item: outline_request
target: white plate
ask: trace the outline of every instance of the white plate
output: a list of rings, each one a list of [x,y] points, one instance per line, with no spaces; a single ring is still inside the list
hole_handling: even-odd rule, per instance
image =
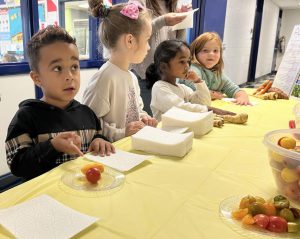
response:
[[[76,190],[87,191],[105,191],[113,189],[122,185],[124,181],[125,177],[122,173],[112,169],[108,167],[105,167],[104,171],[101,175],[101,179],[95,184],[90,183],[82,173],[81,174],[80,168],[76,168],[74,171],[68,172],[62,175],[61,180],[65,185],[71,188]]]
[[[242,225],[241,221],[233,219],[231,215],[231,211],[238,209],[240,201],[243,196],[233,196],[224,200],[220,203],[219,212],[220,216],[225,223],[235,231],[244,236],[248,238],[260,238],[264,239],[269,238],[286,238],[293,239],[300,238],[300,233],[277,233],[271,232],[265,229],[259,228],[258,226],[250,225]]]

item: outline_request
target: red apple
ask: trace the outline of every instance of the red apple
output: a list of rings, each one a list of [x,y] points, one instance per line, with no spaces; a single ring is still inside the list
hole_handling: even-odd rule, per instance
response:
[[[91,168],[87,170],[86,174],[86,178],[90,183],[95,184],[98,182],[101,177],[101,174],[98,168]]]

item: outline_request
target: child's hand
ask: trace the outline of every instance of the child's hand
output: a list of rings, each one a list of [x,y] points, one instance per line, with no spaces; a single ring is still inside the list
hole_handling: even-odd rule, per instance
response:
[[[98,155],[98,154],[103,157],[103,156],[107,155],[108,157],[111,153],[115,153],[115,149],[113,145],[109,142],[104,140],[105,139],[99,138],[95,138],[91,143],[88,149],[88,152],[93,152],[94,155]]]
[[[52,139],[51,138],[51,143],[55,149],[59,152],[62,152],[68,154],[77,154],[81,156],[83,156],[83,154],[80,149],[81,147],[81,138],[74,132],[62,132],[64,133],[60,133]]]
[[[133,121],[135,122],[131,122],[126,125],[125,134],[125,136],[130,136],[134,134],[144,127],[146,125],[141,121]]]
[[[186,12],[192,10],[192,5],[191,4],[187,4],[185,5],[181,5],[181,7],[176,9],[176,12]]]
[[[217,99],[221,99],[225,97],[224,96],[223,93],[222,93],[218,91],[210,91],[211,99],[213,100]]]
[[[242,91],[238,91],[235,96],[235,101],[232,101],[235,103],[239,105],[252,105],[249,100],[248,96],[246,92],[241,90]]]
[[[188,71],[185,77],[185,80],[189,80],[195,83],[201,83],[202,81],[199,77],[195,72],[190,70],[191,71]]]
[[[173,26],[183,21],[186,17],[187,16],[179,16],[175,13],[168,13],[162,16],[164,16],[166,26]]]
[[[158,122],[157,121],[156,119],[149,116],[143,116],[141,119],[141,120],[145,125],[153,127],[156,127]]]

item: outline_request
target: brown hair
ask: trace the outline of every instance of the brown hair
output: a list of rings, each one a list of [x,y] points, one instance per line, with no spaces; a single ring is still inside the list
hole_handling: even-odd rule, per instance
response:
[[[198,65],[204,68],[206,67],[202,64],[202,63],[198,61],[196,56],[204,47],[206,43],[212,40],[216,40],[219,45],[220,49],[220,57],[219,62],[211,69],[219,76],[221,76],[223,67],[224,67],[223,56],[222,41],[218,34],[215,32],[205,32],[197,37],[191,44],[190,47],[191,48],[192,62],[193,64]]]
[[[92,16],[99,18],[103,18],[103,19],[98,31],[98,36],[103,45],[107,48],[111,49],[115,47],[118,39],[119,39],[120,35],[124,34],[129,33],[138,38],[142,30],[146,19],[150,18],[148,11],[145,9],[139,9],[139,15],[138,19],[132,19],[121,14],[120,12],[127,3],[123,4],[118,4],[111,6],[106,6],[103,2],[103,0],[88,0],[89,5],[89,9]]]
[[[43,47],[59,41],[68,43],[76,45],[76,39],[71,36],[66,30],[58,26],[50,25],[45,28],[37,32],[30,40],[27,45],[27,54],[29,62],[30,69],[33,70],[38,71],[38,63],[40,59],[40,55],[39,53],[41,48]]]
[[[159,5],[158,0],[146,0],[146,7],[152,10],[154,16],[158,16],[162,15],[162,11]],[[165,0],[165,4],[168,11],[171,12],[175,12],[176,10],[178,0]]]

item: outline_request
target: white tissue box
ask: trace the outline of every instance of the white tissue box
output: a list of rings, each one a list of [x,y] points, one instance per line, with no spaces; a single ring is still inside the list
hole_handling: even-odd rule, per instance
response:
[[[172,126],[183,127],[189,127],[190,130],[194,132],[195,135],[203,135],[208,133],[213,127],[213,120],[214,116],[212,111],[200,113],[201,112],[192,112],[181,109],[176,107],[172,107],[172,108],[162,115],[162,127],[168,127]]]
[[[189,152],[192,147],[193,141],[193,136],[194,136],[193,132],[184,133],[184,134],[173,133],[167,132],[157,128],[146,126],[135,134],[131,136],[132,144],[132,148],[136,150],[140,150],[145,151],[151,153],[165,155],[173,156],[182,157]]]

